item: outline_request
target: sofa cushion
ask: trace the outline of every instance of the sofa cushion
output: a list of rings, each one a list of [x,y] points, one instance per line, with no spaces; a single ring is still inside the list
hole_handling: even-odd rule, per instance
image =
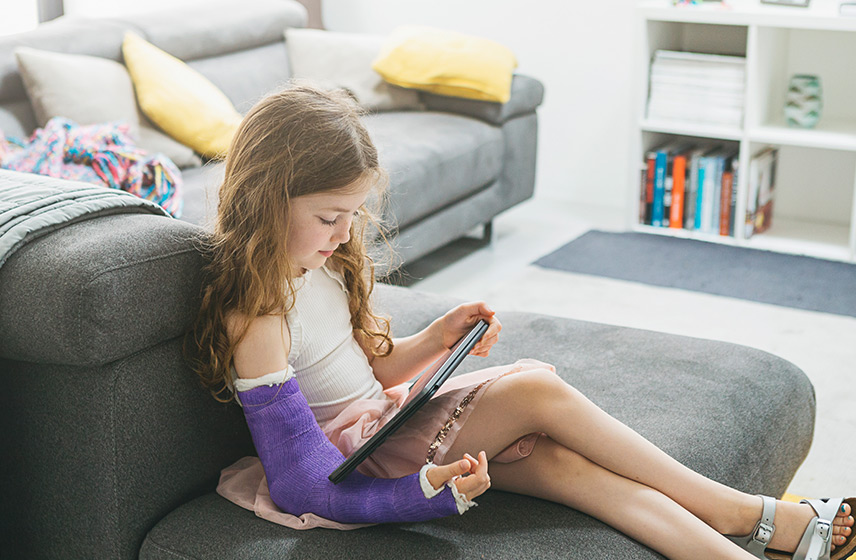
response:
[[[214,0],[207,3],[176,7],[167,20],[158,13],[136,14],[130,22],[150,43],[180,59],[207,78],[229,98],[239,113],[244,114],[263,94],[282,87],[291,75],[283,34],[285,28],[306,26],[307,11],[298,1],[272,0],[246,0],[237,11],[233,1]]]
[[[379,35],[334,32],[314,29],[300,29],[292,28],[285,31],[286,42],[294,78],[307,79],[324,88],[343,88],[352,93],[362,107],[371,111],[418,109],[423,108],[417,91],[398,87],[383,81],[379,74],[372,69],[372,64],[384,43],[386,37]]]
[[[496,42],[483,38],[451,31],[419,26],[403,26],[396,29],[389,38],[373,67],[386,81],[403,87],[414,88],[445,95],[503,103],[509,101],[513,69],[517,67],[516,58],[508,48]]]
[[[200,168],[183,171],[185,203],[181,219],[194,224],[206,227],[211,227],[216,216],[218,197],[218,189],[223,180],[225,172],[225,163],[221,162],[210,161]]]
[[[132,83],[127,71],[122,64],[108,59],[86,55],[74,55],[21,47],[15,51],[19,68],[39,126],[43,126],[52,118],[58,116],[67,118],[81,125],[97,124],[118,121],[128,123],[135,141],[140,148],[150,153],[163,153],[179,167],[199,166],[201,162],[192,150],[158,131],[139,113]]]
[[[121,61],[121,43],[126,27],[116,22],[100,19],[83,19],[64,16],[42,24],[30,31],[12,35],[0,36],[0,102],[27,98],[22,80],[18,72],[17,63],[13,53],[19,47],[30,47],[49,51],[76,54],[84,54],[106,58],[116,61]]]
[[[385,112],[363,117],[363,121],[378,149],[381,163],[390,173],[390,195],[386,218],[402,228],[481,189],[496,179],[499,173],[504,145],[501,130],[476,119],[451,114],[408,111],[404,112]],[[217,207],[217,189],[222,181],[224,169],[222,164],[211,162],[202,167],[183,171],[185,203],[182,219],[194,224],[211,226]]]
[[[718,481],[751,493],[781,494],[808,451],[813,433],[814,392],[807,378],[795,365],[765,352],[726,343],[526,313],[500,312],[504,332],[488,359],[467,358],[461,366],[466,372],[531,356],[556,365],[559,375],[586,394],[590,399],[686,465]],[[321,559],[343,556],[368,559],[420,557],[430,548],[433,556],[455,558],[553,558],[560,549],[562,558],[593,558],[652,559],[660,556],[587,516],[555,503],[491,490],[475,500],[480,505],[465,514],[424,523],[385,525],[345,532],[317,530],[297,531],[268,522],[212,493],[190,502],[167,515],[148,535],[140,553],[141,560],[208,557]],[[378,289],[377,308],[392,314],[394,331],[402,337],[426,325],[455,302],[405,289],[382,286]]]
[[[445,113],[429,112],[391,112],[369,115],[363,120],[379,152],[380,163],[390,174],[389,218],[395,217],[395,225],[402,228],[487,186],[498,177],[503,162],[504,142],[501,129],[472,118]]]
[[[211,82],[180,60],[146,41],[136,34],[128,32],[123,43],[123,54],[136,91],[139,104],[144,114],[175,139],[189,146],[202,155],[211,158],[222,157],[227,151],[241,118],[228,98]]]
[[[266,94],[279,90],[287,84],[291,76],[287,52],[283,41],[246,50],[186,62],[189,66],[207,78],[229,98],[239,113],[246,114],[253,105]]]

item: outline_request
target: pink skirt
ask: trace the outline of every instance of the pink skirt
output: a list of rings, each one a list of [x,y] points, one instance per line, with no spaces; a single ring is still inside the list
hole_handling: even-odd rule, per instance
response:
[[[445,458],[457,435],[485,391],[496,380],[506,375],[537,369],[556,370],[553,366],[536,360],[524,359],[509,365],[492,367],[452,378],[439,389],[436,395],[365,460],[357,469],[360,473],[376,478],[399,478],[418,472],[428,460],[439,465],[446,463]],[[308,513],[298,517],[281,511],[271,500],[262,466],[257,457],[245,457],[222,471],[217,491],[222,496],[240,506],[255,512],[257,516],[296,529],[307,529],[315,527],[350,529],[366,526],[365,524],[342,524]],[[354,401],[331,421],[322,426],[323,431],[334,445],[347,457],[379,430],[396,414],[407,393],[407,385],[400,385],[384,391],[389,399],[368,399]],[[535,433],[520,438],[489,461],[502,463],[513,462],[529,455],[541,433]]]

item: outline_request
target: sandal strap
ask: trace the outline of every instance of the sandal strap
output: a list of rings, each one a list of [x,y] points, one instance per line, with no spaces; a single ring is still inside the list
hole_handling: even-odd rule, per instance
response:
[[[750,534],[740,537],[727,537],[730,539],[755,557],[766,560],[765,551],[770,542],[775,531],[775,527],[774,522],[776,506],[776,499],[768,496],[761,496],[763,505],[761,517]]]
[[[819,499],[803,500],[799,503],[807,503],[814,509],[817,515],[808,524],[793,556],[793,560],[830,560],[831,541],[834,519],[841,505],[843,498],[832,499],[828,498]]]

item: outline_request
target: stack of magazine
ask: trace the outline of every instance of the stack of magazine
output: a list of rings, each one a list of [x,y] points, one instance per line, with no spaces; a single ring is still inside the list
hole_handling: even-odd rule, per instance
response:
[[[728,56],[663,50],[656,50],[651,67],[647,118],[722,125],[722,126],[742,126],[746,72],[745,57]]]

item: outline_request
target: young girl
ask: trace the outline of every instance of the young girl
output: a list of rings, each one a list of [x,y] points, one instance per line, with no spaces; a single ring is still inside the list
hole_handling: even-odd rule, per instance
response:
[[[487,357],[502,328],[492,309],[480,302],[458,306],[412,337],[392,339],[388,321],[374,314],[370,302],[374,270],[363,241],[364,228],[374,222],[366,201],[380,199],[386,177],[354,103],[345,94],[294,86],[261,100],[245,117],[231,145],[222,186],[201,311],[192,334],[196,371],[220,400],[236,399],[242,406],[267,479],[271,499],[280,509],[312,525],[339,526],[347,524],[424,520],[464,512],[489,487],[556,501],[594,516],[670,558],[764,558],[764,548],[796,553],[795,558],[846,558],[856,546],[851,537],[853,499],[795,504],[744,494],[692,472],[603,411],[557,376],[552,366],[531,359],[454,378],[400,430],[342,483],[334,486],[326,478],[348,454],[394,414],[405,393],[401,387],[453,345],[481,317],[491,326],[472,354]]]

